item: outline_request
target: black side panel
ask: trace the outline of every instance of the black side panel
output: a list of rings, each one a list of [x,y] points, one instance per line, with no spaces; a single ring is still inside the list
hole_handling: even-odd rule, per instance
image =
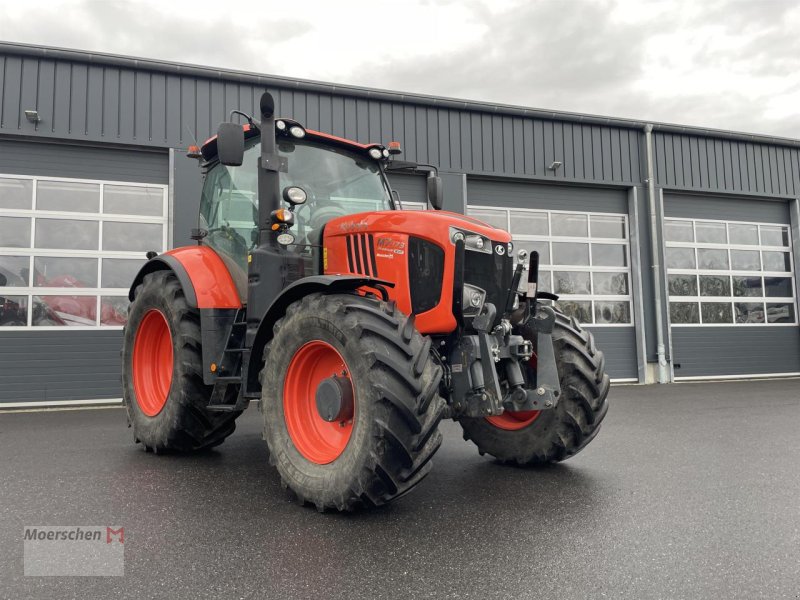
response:
[[[470,250],[465,251],[464,282],[481,288],[487,292],[486,301],[492,303],[501,311],[505,306],[513,275],[512,270],[513,259],[504,251],[502,255],[493,250],[499,245],[495,243],[491,252],[482,252]]]
[[[410,293],[411,298],[412,312],[416,314],[424,312],[433,308],[437,305],[441,297],[444,268],[444,250],[437,245],[417,237],[410,237],[408,245],[408,265]]]
[[[2,331],[0,339],[0,405],[9,402],[35,402],[95,399],[121,399],[122,393],[120,379],[120,350],[122,346],[122,330],[72,331],[65,327],[63,331]]]

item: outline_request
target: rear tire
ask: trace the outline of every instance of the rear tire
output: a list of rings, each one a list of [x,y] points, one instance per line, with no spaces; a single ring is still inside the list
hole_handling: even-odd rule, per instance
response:
[[[285,316],[274,326],[274,337],[265,349],[260,408],[264,416],[264,436],[270,451],[270,462],[278,469],[283,485],[294,492],[300,503],[311,502],[322,512],[326,509],[349,510],[361,505],[372,506],[383,504],[408,492],[426,476],[432,467],[430,460],[443,440],[437,428],[446,403],[437,393],[443,370],[431,359],[430,342],[415,329],[413,319],[402,314],[393,304],[362,296],[312,294],[290,305]],[[345,438],[339,439],[331,428],[338,424],[322,420],[312,397],[319,377],[345,374],[352,387],[353,409],[340,423]],[[322,358],[309,360],[309,349],[322,352]],[[309,378],[305,385],[295,369]],[[316,366],[329,359],[334,360],[320,369]],[[298,415],[305,415],[306,423],[298,422]]]
[[[177,277],[170,271],[156,271],[145,276],[141,285],[137,286],[124,331],[122,362],[123,401],[126,408],[129,425],[133,427],[135,441],[143,444],[145,450],[186,452],[206,449],[220,444],[235,430],[235,420],[242,412],[221,413],[211,412],[206,409],[213,387],[203,384],[202,349],[199,310],[189,307]]]
[[[604,355],[595,346],[592,334],[584,329],[574,320],[557,311],[553,340],[562,393],[556,409],[519,414],[519,421],[512,415],[502,415],[508,419],[504,422],[495,418],[468,418],[459,419],[464,431],[464,439],[474,441],[481,454],[487,453],[504,462],[528,465],[562,461],[580,452],[597,434],[608,409],[609,376],[604,372]]]

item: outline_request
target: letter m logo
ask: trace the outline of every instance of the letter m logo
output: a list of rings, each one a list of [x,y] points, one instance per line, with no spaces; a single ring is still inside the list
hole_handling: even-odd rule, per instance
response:
[[[124,527],[120,527],[119,529],[115,530],[110,527],[106,527],[106,543],[108,544],[112,543],[114,537],[117,537],[119,543],[124,543]]]

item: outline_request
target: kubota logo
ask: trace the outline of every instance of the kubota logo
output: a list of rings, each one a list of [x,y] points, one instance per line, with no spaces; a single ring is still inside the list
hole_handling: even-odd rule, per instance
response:
[[[495,247],[495,252],[499,255],[504,255],[506,250],[504,245],[498,243]]]
[[[357,222],[349,221],[351,222],[344,222],[339,225],[340,230],[347,232],[362,230],[366,229],[369,226],[365,219],[361,221]]]

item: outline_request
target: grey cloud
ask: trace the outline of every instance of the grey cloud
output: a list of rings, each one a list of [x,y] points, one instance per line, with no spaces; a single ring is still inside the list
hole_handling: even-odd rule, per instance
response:
[[[642,86],[646,73],[645,51],[656,35],[681,31],[701,44],[692,58],[695,65],[731,73],[786,82],[784,93],[797,93],[800,83],[790,84],[800,69],[800,36],[786,25],[788,12],[799,6],[793,1],[753,2],[749,0],[676,0],[670,4],[638,3],[636,22],[616,22],[610,17],[616,1],[587,2],[546,0],[523,2],[512,10],[493,12],[485,0],[438,2],[426,0],[426,5],[471,11],[474,18],[485,25],[488,32],[451,51],[419,58],[403,51],[401,31],[393,34],[397,51],[390,60],[374,62],[365,51],[363,60],[349,66],[341,65],[334,76],[321,76],[337,82],[543,108],[680,123],[794,137],[800,137],[800,113],[781,119],[770,118],[767,111],[771,96],[767,90],[748,89],[730,93],[703,93],[673,85],[658,93]],[[62,15],[40,10],[35,18],[12,19],[0,13],[0,38],[19,41],[140,56],[302,77],[319,75],[292,71],[291,53],[335,52],[335,42],[327,34],[302,47],[291,47],[292,39],[314,30],[312,18],[298,7],[298,17],[290,22],[272,22],[254,12],[189,15],[176,21],[135,3],[87,1],[72,4]],[[735,47],[722,50],[700,36],[701,27],[710,26],[738,41]],[[271,43],[288,42],[290,48],[281,59],[262,52]]]
[[[490,33],[459,52],[412,62],[399,58],[390,70],[379,64],[352,74],[362,83],[392,88],[558,110],[565,110],[789,136],[800,137],[800,117],[775,120],[765,114],[769,94],[750,89],[738,94],[698,94],[694,90],[677,88],[659,95],[640,86],[645,67],[643,57],[647,42],[658,34],[679,31],[689,33],[709,23],[740,40],[739,47],[723,52],[705,43],[694,57],[696,64],[756,76],[783,76],[800,71],[800,35],[781,26],[783,17],[795,3],[712,2],[693,5],[701,11],[690,19],[679,4],[643,24],[619,24],[610,20],[611,3],[585,4],[544,1],[528,3],[508,13],[496,15],[482,14]]]
[[[579,5],[559,2],[529,3],[509,13],[483,16],[490,33],[457,54],[428,57],[425,61],[404,62],[401,58],[390,70],[379,64],[354,75],[393,88],[556,109],[601,113],[620,109],[626,104],[619,99],[620,93],[632,94],[630,87],[642,74],[641,55],[650,31],[645,27],[612,24],[609,19],[610,4],[581,4],[579,13],[570,15],[570,8]]]
[[[270,64],[268,56],[256,55],[252,47],[255,42],[278,43],[287,41],[311,31],[311,24],[300,20],[258,20],[257,35],[243,33],[243,24],[252,21],[253,15],[226,10],[215,14],[202,14],[188,15],[180,21],[171,20],[143,5],[127,2],[85,0],[69,4],[65,14],[56,14],[43,11],[34,18],[26,17],[16,20],[0,15],[0,38],[9,40],[120,54],[237,69],[252,69],[253,56],[258,56],[259,69],[266,71],[274,70],[279,66]]]

